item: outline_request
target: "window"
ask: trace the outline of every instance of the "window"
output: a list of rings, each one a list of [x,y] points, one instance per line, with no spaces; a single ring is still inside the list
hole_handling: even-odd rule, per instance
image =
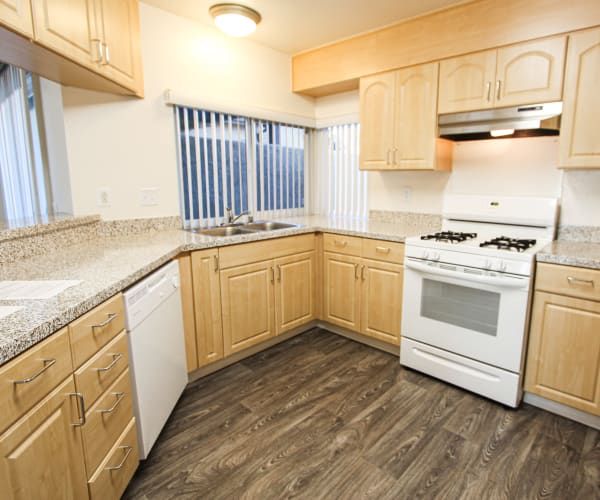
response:
[[[360,217],[367,217],[367,173],[359,169],[359,147],[360,127],[358,123],[326,127],[316,131],[316,164],[313,188],[314,192],[314,202],[313,213],[329,216]]]
[[[249,210],[258,218],[298,215],[305,213],[305,191],[307,130],[302,127],[221,113],[176,106],[175,115],[178,137],[181,201],[181,211],[185,228],[219,224],[225,221],[226,208],[231,208],[236,215]]]
[[[0,221],[8,221],[12,224],[25,219],[41,220],[52,213],[52,197],[48,172],[46,151],[40,101],[40,82],[38,77],[12,66],[0,62]]]

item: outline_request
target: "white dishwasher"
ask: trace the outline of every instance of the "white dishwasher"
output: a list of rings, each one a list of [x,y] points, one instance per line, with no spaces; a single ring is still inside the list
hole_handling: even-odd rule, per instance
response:
[[[188,379],[187,374],[178,264],[174,260],[150,275],[124,293],[126,324],[130,356],[132,390],[138,435],[140,458],[145,460],[185,387]]]

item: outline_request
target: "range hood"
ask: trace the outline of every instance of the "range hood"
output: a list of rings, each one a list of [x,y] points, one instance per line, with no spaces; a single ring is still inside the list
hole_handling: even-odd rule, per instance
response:
[[[554,102],[514,107],[455,113],[438,115],[439,136],[453,141],[487,139],[499,137],[526,137],[548,135],[559,135],[560,117],[562,110],[562,102]]]

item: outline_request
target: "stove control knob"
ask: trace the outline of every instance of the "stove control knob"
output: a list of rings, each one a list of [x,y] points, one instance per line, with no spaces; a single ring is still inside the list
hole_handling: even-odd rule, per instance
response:
[[[484,264],[484,268],[487,269],[491,269],[492,267],[492,261],[486,259]]]
[[[441,254],[439,252],[435,252],[432,256],[432,260],[437,261],[439,261],[441,257]]]
[[[498,270],[502,272],[505,272],[507,270],[507,266],[506,262],[502,262],[501,260],[498,265]]]
[[[422,258],[426,260],[429,258],[429,252],[427,251],[423,251]]]

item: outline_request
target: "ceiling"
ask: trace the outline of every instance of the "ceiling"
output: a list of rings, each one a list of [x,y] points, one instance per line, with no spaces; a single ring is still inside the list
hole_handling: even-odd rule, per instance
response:
[[[262,15],[262,20],[254,34],[250,35],[249,39],[283,52],[292,54],[388,25],[429,12],[465,2],[464,0],[242,0],[239,2],[258,11]],[[222,0],[142,0],[143,2],[202,23],[213,25],[208,12],[209,7]]]

